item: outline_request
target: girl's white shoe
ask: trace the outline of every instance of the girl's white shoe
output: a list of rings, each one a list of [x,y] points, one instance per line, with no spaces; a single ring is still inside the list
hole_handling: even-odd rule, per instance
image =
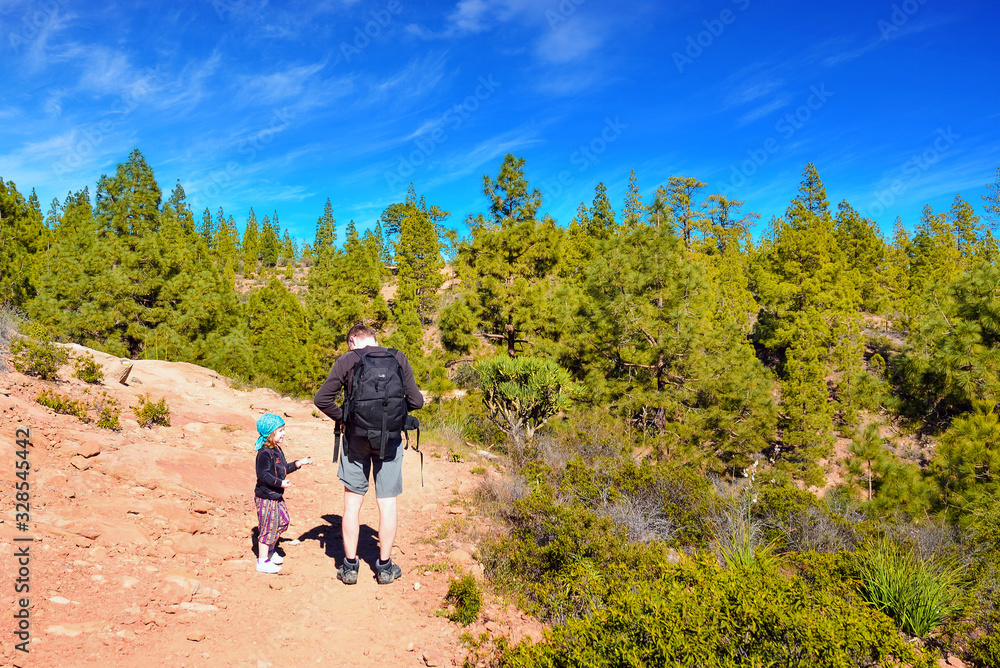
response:
[[[272,563],[279,565],[283,563],[283,557],[274,550],[272,549],[269,553],[268,560]]]
[[[277,574],[281,570],[279,565],[276,564],[271,561],[262,561],[258,560],[256,566],[257,572],[272,574]]]

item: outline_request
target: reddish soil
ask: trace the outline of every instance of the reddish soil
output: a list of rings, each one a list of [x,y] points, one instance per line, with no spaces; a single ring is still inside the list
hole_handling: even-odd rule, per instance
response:
[[[480,477],[470,472],[480,461],[451,462],[447,443],[425,442],[425,485],[421,488],[419,456],[408,452],[404,460],[404,494],[399,498],[400,524],[394,556],[405,574],[390,586],[377,586],[372,569],[377,552],[377,509],[370,493],[362,512],[361,576],[356,587],[345,586],[334,577],[341,556],[340,519],[343,492],[332,463],[333,422],[314,415],[311,403],[281,397],[270,390],[236,391],[217,373],[191,364],[135,361],[127,387],[116,382],[122,367],[119,359],[72,345],[73,353],[90,352],[106,369],[104,390],[122,402],[122,428],[115,433],[38,405],[34,399],[44,388],[83,399],[87,385],[69,375],[69,365],[58,382],[44,382],[13,372],[0,375],[0,464],[4,504],[0,511],[0,608],[18,610],[18,598],[30,598],[30,654],[16,651],[11,612],[5,612],[0,664],[24,666],[294,666],[298,665],[379,666],[460,666],[467,651],[459,639],[463,633],[539,637],[539,627],[502,601],[489,599],[479,623],[464,628],[439,615],[451,577],[483,571],[474,558],[477,536],[490,529],[489,519],[475,517],[470,498]],[[293,474],[285,497],[293,521],[280,546],[286,561],[278,576],[255,572],[252,532],[256,525],[253,502],[255,419],[267,411],[282,415],[288,425],[284,449],[289,458],[313,457],[318,463]],[[15,430],[30,426],[30,532],[18,531],[14,520]],[[171,409],[171,427],[140,428],[129,408],[147,391],[154,401],[165,396]],[[30,535],[30,594],[15,594],[15,538]]]

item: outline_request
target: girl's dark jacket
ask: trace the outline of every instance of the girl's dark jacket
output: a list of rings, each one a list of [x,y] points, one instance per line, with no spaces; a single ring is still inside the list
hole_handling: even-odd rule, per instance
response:
[[[283,500],[283,489],[281,485],[282,480],[290,473],[298,469],[296,462],[287,463],[283,451],[277,446],[273,448],[263,447],[257,452],[256,465],[257,483],[255,489],[255,496],[264,499]]]

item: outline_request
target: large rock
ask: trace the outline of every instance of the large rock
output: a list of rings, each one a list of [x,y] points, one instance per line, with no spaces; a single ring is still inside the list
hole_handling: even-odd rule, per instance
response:
[[[199,580],[180,574],[173,573],[166,576],[155,589],[151,597],[151,601],[165,605],[179,605],[186,602],[190,602],[200,588],[201,584]]]
[[[85,442],[76,447],[76,454],[85,458],[89,458],[94,457],[101,453],[101,444],[95,439],[85,441]]]

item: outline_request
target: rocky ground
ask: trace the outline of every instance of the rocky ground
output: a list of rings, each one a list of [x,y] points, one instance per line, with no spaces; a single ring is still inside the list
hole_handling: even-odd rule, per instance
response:
[[[349,588],[334,578],[342,552],[340,538],[341,488],[332,462],[333,424],[313,410],[311,403],[281,397],[270,390],[236,391],[216,372],[182,362],[136,361],[126,385],[116,382],[123,367],[117,358],[71,345],[74,355],[91,353],[107,372],[104,386],[88,386],[63,368],[60,381],[45,382],[13,372],[0,374],[0,481],[4,502],[0,512],[0,598],[4,610],[16,610],[25,593],[15,593],[17,537],[34,536],[30,546],[30,654],[17,651],[12,614],[4,614],[0,664],[24,666],[122,665],[221,666],[460,666],[466,653],[462,633],[539,637],[539,627],[504,602],[489,597],[479,622],[463,628],[440,615],[450,578],[465,572],[482,573],[475,559],[476,539],[491,527],[487,519],[475,516],[470,498],[479,478],[471,469],[490,465],[471,457],[453,462],[447,445],[425,439],[425,486],[421,487],[419,457],[408,452],[404,460],[404,493],[400,498],[400,526],[395,556],[405,576],[390,586],[377,586],[372,569],[377,553],[377,509],[370,494],[362,513],[362,570],[358,585]],[[318,463],[293,474],[285,496],[293,521],[280,546],[286,562],[278,576],[255,573],[252,532],[256,525],[253,502],[255,419],[267,411],[283,416],[288,426],[284,449],[289,458],[313,457]],[[45,388],[85,401],[104,390],[122,403],[122,430],[110,431],[39,405],[34,399]],[[30,531],[18,531],[15,520],[15,431],[30,426]],[[130,408],[142,393],[168,400],[171,425],[140,429]]]

